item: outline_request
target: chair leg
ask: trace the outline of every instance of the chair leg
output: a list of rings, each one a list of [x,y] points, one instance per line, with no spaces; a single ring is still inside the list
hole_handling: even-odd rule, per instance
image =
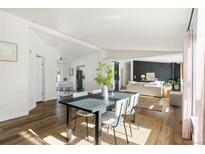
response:
[[[76,127],[77,115],[77,108],[75,111],[75,118],[74,127],[73,131],[75,131]]]
[[[138,130],[139,130],[139,126],[135,123],[136,124]],[[134,118],[135,120],[135,117],[136,115],[134,113]],[[134,122],[136,121],[134,120]]]
[[[88,139],[88,117],[86,117],[87,130],[87,141]]]
[[[115,144],[117,144],[116,136],[115,129],[113,126],[114,137],[115,141]]]
[[[125,124],[125,122],[123,122],[125,131],[126,136],[127,144],[129,144],[127,132]]]
[[[109,124],[107,127],[107,133],[109,133]]]
[[[94,115],[92,121],[94,124],[95,120],[95,116]]]
[[[138,130],[139,130],[139,127],[140,126],[136,125]]]
[[[129,125],[131,137],[132,137],[132,134],[131,123],[129,119]]]
[[[134,114],[134,122],[137,122],[135,121],[136,117],[136,111]],[[137,128],[139,131],[139,126],[137,124]]]

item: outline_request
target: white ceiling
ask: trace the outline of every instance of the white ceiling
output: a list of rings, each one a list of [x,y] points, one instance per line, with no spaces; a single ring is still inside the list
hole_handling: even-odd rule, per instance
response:
[[[58,48],[61,53],[61,56],[67,58],[69,62],[74,62],[74,61],[94,53],[97,53],[97,51],[75,43],[70,41],[67,41],[63,39],[56,37],[47,33],[46,33],[36,30],[33,31],[47,44],[53,47],[54,47]]]
[[[1,9],[6,12],[23,18],[40,25],[63,33],[101,48],[110,51],[110,52],[115,51],[131,51],[135,52],[142,51],[144,52],[149,51],[160,51],[179,52],[183,51],[183,46],[184,34],[186,30],[188,23],[190,15],[191,9],[106,9],[72,9],[67,9]]]

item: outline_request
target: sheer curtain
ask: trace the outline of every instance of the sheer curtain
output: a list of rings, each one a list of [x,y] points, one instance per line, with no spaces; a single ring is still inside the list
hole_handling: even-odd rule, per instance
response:
[[[194,133],[194,139],[193,139],[195,144],[205,144],[205,121],[204,123],[205,117],[205,93],[204,89],[205,85],[205,20],[204,22],[205,16],[205,9],[198,9],[197,28],[196,46],[196,50],[194,54],[194,69],[193,67],[194,73],[193,88],[194,92],[193,101],[195,107],[194,108],[194,115],[195,119],[194,130],[193,135]]]
[[[185,35],[184,49],[183,60],[184,64],[183,67],[183,78],[184,76],[183,83],[183,93],[182,112],[182,137],[187,139],[191,139],[191,126],[192,128],[191,122],[192,104],[192,70],[192,59],[193,53],[192,32],[190,31],[188,31]]]
[[[197,9],[196,18],[194,25],[195,25],[193,29],[194,33],[190,31],[186,33],[184,48],[184,57],[183,75],[184,79],[183,96],[183,114],[182,133],[182,137],[193,140],[194,144],[205,144],[205,19],[205,9]],[[193,125],[193,131],[192,128],[192,123]],[[193,138],[191,137],[193,133]]]

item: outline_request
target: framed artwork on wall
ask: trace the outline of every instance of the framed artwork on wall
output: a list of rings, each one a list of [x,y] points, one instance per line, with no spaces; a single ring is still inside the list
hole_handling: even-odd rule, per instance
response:
[[[0,41],[0,61],[4,61],[17,62],[17,44],[9,42]]]
[[[149,81],[154,81],[155,77],[155,73],[153,72],[150,72],[146,73],[146,79]]]

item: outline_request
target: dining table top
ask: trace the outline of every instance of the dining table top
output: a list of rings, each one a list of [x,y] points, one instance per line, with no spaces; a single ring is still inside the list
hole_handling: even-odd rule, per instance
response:
[[[136,92],[120,91],[114,91],[109,93],[108,98],[104,98],[100,93],[98,94],[88,94],[88,95],[76,98],[69,98],[64,100],[60,100],[59,103],[82,110],[92,113],[93,113],[100,110],[104,110],[109,106],[113,105],[119,100],[124,99],[130,97],[134,94],[136,94]]]

